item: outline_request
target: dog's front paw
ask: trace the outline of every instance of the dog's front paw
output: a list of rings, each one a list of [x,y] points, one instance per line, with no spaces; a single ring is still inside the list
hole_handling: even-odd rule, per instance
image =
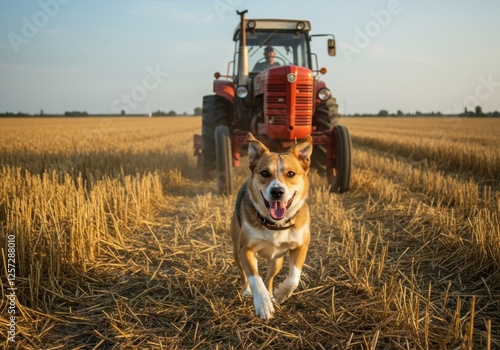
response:
[[[288,278],[274,288],[274,296],[277,303],[279,304],[291,296],[293,292],[296,288],[298,284],[291,283],[289,279]]]
[[[272,318],[275,311],[271,299],[271,297],[262,280],[261,276],[250,276],[249,279],[249,283],[253,296],[253,300],[256,314],[262,319],[264,320]]]
[[[261,294],[257,294],[259,293],[254,294],[254,306],[256,311],[256,315],[260,317],[260,319],[264,320],[273,318],[273,315],[275,311],[269,293],[265,292],[267,293]]]

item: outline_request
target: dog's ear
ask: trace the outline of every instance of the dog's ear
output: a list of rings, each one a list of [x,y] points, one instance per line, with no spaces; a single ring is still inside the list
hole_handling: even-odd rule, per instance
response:
[[[297,158],[304,169],[305,171],[309,168],[311,160],[311,156],[313,149],[313,141],[311,137],[312,136],[307,136],[305,139],[297,143],[293,146],[291,150],[293,153]]]
[[[259,141],[250,133],[247,136],[247,142],[249,143],[248,152],[249,165],[252,170],[255,165],[260,158],[264,153],[269,152],[268,148]]]

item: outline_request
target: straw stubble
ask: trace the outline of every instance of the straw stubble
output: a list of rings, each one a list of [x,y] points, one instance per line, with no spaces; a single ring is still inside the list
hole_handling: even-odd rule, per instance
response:
[[[316,348],[333,349],[479,349],[500,347],[500,240],[500,197],[498,136],[500,123],[492,119],[462,120],[439,118],[343,118],[354,139],[352,190],[342,195],[331,195],[321,174],[311,173],[310,205],[312,218],[312,240],[299,288],[284,304],[277,306],[275,319],[263,323],[254,316],[252,300],[243,296],[228,233],[235,198],[214,195],[216,183],[202,181],[192,156],[192,134],[199,132],[200,118],[106,119],[102,118],[62,119],[0,120],[3,134],[0,144],[0,210],[2,258],[5,262],[6,236],[16,234],[18,345],[34,349],[57,348],[94,349],[167,348],[232,349],[255,348],[278,349]],[[245,165],[235,170],[235,184],[241,184],[249,172]],[[0,326],[7,325],[6,298],[1,298]],[[7,282],[2,274],[3,293]],[[277,278],[285,278],[285,270]]]

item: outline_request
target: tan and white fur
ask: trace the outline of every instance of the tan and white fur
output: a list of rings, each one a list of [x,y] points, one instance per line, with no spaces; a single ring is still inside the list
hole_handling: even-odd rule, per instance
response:
[[[310,239],[310,215],[306,200],[308,195],[309,183],[307,177],[313,145],[310,135],[301,142],[297,143],[286,153],[271,153],[266,146],[254,138],[252,134],[248,134],[248,157],[251,174],[238,193],[235,210],[231,224],[231,232],[235,262],[241,271],[245,295],[252,296],[256,313],[262,319],[271,319],[274,313],[273,301],[280,303],[289,297],[298,286]],[[289,252],[289,273],[285,280],[273,289],[273,280],[282,267],[284,255]],[[269,267],[264,281],[259,274],[256,255],[267,260]]]

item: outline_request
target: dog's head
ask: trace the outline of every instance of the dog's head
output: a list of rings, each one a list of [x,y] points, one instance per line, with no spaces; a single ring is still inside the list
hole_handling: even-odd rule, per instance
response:
[[[309,184],[308,185],[307,175],[310,165],[310,159],[313,147],[312,143],[312,139],[309,135],[303,141],[296,143],[287,153],[276,153],[270,152],[266,146],[256,139],[249,133],[247,139],[249,143],[248,154],[250,171],[252,171],[250,189],[252,200],[259,211],[264,214],[267,209],[272,220],[277,221],[283,220],[294,215],[303,204],[307,196]]]

